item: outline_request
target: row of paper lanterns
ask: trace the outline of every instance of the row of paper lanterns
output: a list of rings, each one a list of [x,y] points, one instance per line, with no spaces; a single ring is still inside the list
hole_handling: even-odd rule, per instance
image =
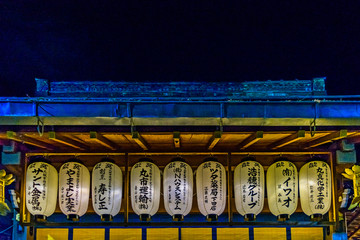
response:
[[[79,217],[85,214],[88,208],[90,189],[90,173],[87,167],[74,159],[70,160],[62,165],[58,174],[57,170],[44,159],[32,163],[28,166],[26,178],[26,206],[28,210],[37,220],[44,219],[54,213],[58,199],[61,211],[71,220],[79,220]],[[304,213],[317,220],[329,210],[331,202],[331,171],[327,163],[318,159],[309,162],[301,167],[299,174],[295,165],[283,157],[269,167],[266,174],[267,194],[270,212],[282,220],[287,220],[291,214],[295,212],[298,204],[298,186],[300,186],[300,195],[301,207]],[[255,220],[256,215],[262,211],[264,205],[265,185],[265,173],[262,165],[253,158],[246,158],[234,170],[234,190],[236,210],[248,220]],[[148,157],[140,160],[131,168],[130,191],[132,208],[142,221],[149,221],[158,210],[160,201],[161,174],[159,169]],[[208,221],[216,220],[219,215],[223,213],[226,203],[226,172],[224,166],[214,158],[208,158],[196,169],[196,183],[198,208],[202,214],[206,216]],[[163,193],[165,209],[176,221],[182,220],[191,211],[193,196],[193,170],[182,158],[175,158],[164,168],[163,187]],[[92,173],[92,202],[95,212],[100,215],[102,220],[108,221],[120,211],[122,196],[123,177],[121,169],[109,159],[105,159],[94,166]]]

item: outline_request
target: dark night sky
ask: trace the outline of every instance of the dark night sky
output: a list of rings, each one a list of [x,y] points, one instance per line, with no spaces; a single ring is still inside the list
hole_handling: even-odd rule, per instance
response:
[[[75,1],[0,0],[0,96],[33,96],[35,87],[34,77],[54,80],[173,81],[239,81],[293,79],[310,79],[323,76],[327,76],[327,89],[329,94],[360,94],[358,87],[360,68],[360,1],[315,1],[311,4],[296,4],[292,1],[265,1],[260,4],[253,1],[238,1],[234,3],[224,1],[200,3],[177,1],[130,1],[126,4],[122,1],[85,1],[81,4]]]

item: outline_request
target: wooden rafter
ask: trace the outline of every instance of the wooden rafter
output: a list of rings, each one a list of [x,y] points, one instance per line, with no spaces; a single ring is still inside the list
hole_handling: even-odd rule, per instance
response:
[[[263,138],[263,131],[258,131],[252,134],[247,138],[240,143],[238,147],[242,150],[247,148],[248,147],[252,145],[258,141]]]
[[[347,130],[343,129],[342,130],[332,133],[329,134],[323,137],[317,139],[313,141],[307,143],[302,146],[304,147],[302,148],[307,149],[321,145],[337,140],[342,139],[347,137]]]
[[[351,137],[346,140],[347,143],[351,144],[355,144],[360,143],[360,135],[356,135],[358,136]]]
[[[143,139],[139,133],[140,132],[135,131],[133,132],[132,133],[132,139],[144,150],[149,150],[149,147],[145,140]]]
[[[220,140],[222,135],[221,131],[215,131],[213,134],[213,135],[210,140],[207,146],[208,150],[212,150],[215,146]]]
[[[90,136],[89,134],[90,140],[98,143],[112,150],[116,150],[120,148],[115,144],[106,138],[101,134],[94,131],[90,131]]]
[[[51,145],[41,141],[28,137],[24,135],[19,135],[16,133],[12,131],[7,131],[6,134],[7,138],[11,140],[25,144],[26,144],[50,150],[54,150],[55,148],[55,147]]]
[[[305,130],[300,130],[295,133],[271,144],[269,146],[270,149],[277,149],[292,143],[297,141],[305,137]]]
[[[48,133],[48,136],[50,140],[66,145],[71,147],[74,148],[81,150],[86,150],[89,148],[80,143],[67,137],[60,136],[56,134],[57,133],[52,131]]]

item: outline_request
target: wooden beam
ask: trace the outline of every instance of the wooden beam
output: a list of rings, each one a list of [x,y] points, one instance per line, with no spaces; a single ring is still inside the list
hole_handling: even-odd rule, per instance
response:
[[[48,136],[50,140],[66,145],[77,149],[83,150],[87,150],[88,148],[88,147],[76,141],[66,137],[64,137],[57,135],[56,134],[54,131],[52,131],[48,133]]]
[[[332,133],[329,134],[323,137],[317,139],[313,141],[307,143],[303,145],[302,149],[307,149],[321,145],[337,140],[342,139],[347,137],[347,130],[343,129],[342,130]]]
[[[24,135],[19,135],[16,133],[12,131],[7,131],[6,134],[8,139],[19,142],[21,143],[30,145],[50,150],[54,150],[57,149],[53,146],[44,142],[33,139]]]
[[[115,144],[106,138],[101,134],[94,131],[90,131],[90,140],[98,143],[106,147],[112,149],[110,150],[115,150],[119,149],[118,145]]]
[[[144,149],[142,150],[149,150],[148,144],[145,141],[140,135],[139,132],[135,131],[133,132],[132,133],[132,139],[142,148]]]
[[[252,134],[247,138],[240,143],[238,147],[242,150],[252,145],[258,141],[263,138],[263,131],[258,131]]]
[[[356,144],[360,143],[360,135],[354,137],[348,138],[347,138],[346,142],[349,144]]]
[[[180,148],[181,144],[180,139],[180,132],[176,132],[178,131],[174,132],[173,133],[173,137],[174,147],[176,148]]]
[[[208,150],[212,150],[215,146],[220,140],[222,135],[221,131],[215,131],[208,144],[207,145]]]
[[[273,149],[277,149],[292,143],[297,141],[305,137],[305,130],[300,130],[296,132],[296,133],[279,140],[269,145],[268,148]]]

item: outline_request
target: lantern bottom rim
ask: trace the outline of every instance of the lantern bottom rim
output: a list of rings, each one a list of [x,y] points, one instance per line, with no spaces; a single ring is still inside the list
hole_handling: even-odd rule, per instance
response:
[[[80,220],[80,216],[76,214],[71,214],[67,215],[67,220],[74,221],[79,221]]]
[[[111,214],[103,214],[99,217],[101,217],[101,221],[104,221],[109,222],[113,221],[113,218]]]
[[[140,221],[147,221],[145,222],[151,221],[151,215],[149,214],[140,214]]]
[[[286,221],[290,219],[290,215],[288,214],[281,214],[277,216],[277,220],[280,221]]]
[[[256,215],[254,214],[245,214],[244,219],[246,221],[255,221],[256,219]]]
[[[175,214],[172,216],[173,220],[174,221],[184,221],[184,215],[180,214]]]
[[[312,221],[321,221],[323,216],[322,214],[313,214],[310,216],[311,220]]]
[[[48,218],[44,215],[35,215],[34,218],[35,216],[35,221],[38,222],[45,222],[47,219]]]
[[[209,214],[206,216],[206,220],[209,222],[217,221],[218,219],[218,215],[214,214]]]

